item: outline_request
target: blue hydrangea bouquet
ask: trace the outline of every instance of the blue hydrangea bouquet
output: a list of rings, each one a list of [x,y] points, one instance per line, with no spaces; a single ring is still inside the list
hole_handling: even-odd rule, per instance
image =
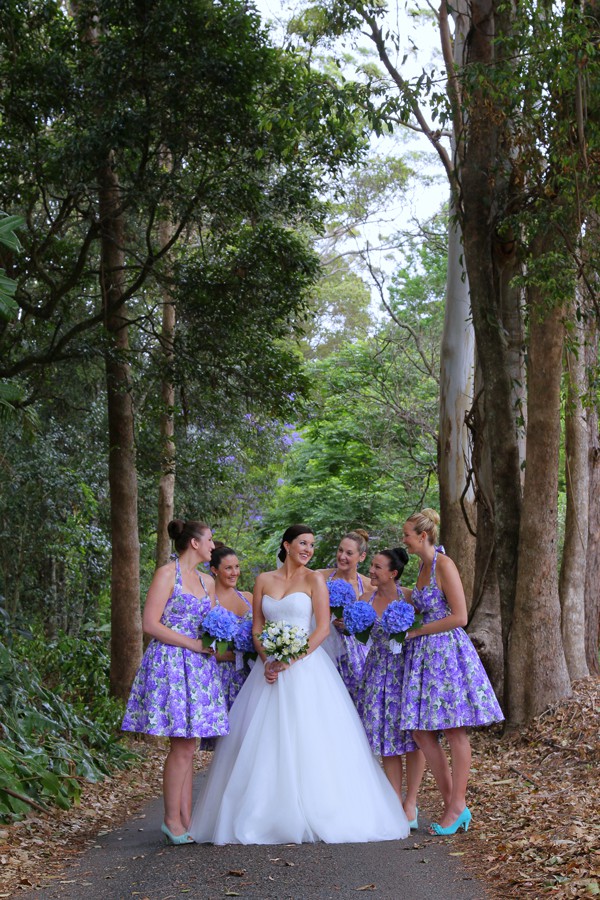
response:
[[[422,616],[415,614],[415,609],[411,604],[403,600],[397,600],[388,605],[382,615],[382,628],[389,638],[389,646],[393,653],[399,653],[402,645],[406,637],[407,631],[422,624]]]
[[[256,660],[257,654],[254,644],[252,626],[252,618],[244,617],[239,622],[233,637],[233,643],[236,654],[239,653],[243,654],[243,662],[246,663],[250,660]]]
[[[232,612],[221,606],[214,606],[202,621],[201,634],[203,646],[207,648],[212,647],[217,653],[224,653],[233,648],[233,641],[238,623],[238,617]]]
[[[375,611],[371,605],[364,601],[356,601],[347,606],[344,611],[344,628],[346,633],[350,635],[354,635],[358,641],[366,644],[370,636],[371,630],[376,619],[376,615]]]
[[[356,601],[355,591],[351,584],[341,579],[335,579],[328,583],[330,607],[333,614],[336,619],[343,619],[345,608],[351,603]]]
[[[263,631],[258,637],[267,655],[268,660],[276,660],[286,664],[306,653],[309,649],[307,632],[298,626],[283,622],[266,621]]]

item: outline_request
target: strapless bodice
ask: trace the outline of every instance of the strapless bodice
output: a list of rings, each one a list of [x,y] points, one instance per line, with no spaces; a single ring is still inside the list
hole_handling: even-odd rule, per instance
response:
[[[262,595],[262,610],[266,620],[279,622],[280,621],[303,628],[308,633],[312,632],[311,623],[313,612],[311,596],[302,591],[295,591],[278,600],[267,594]]]

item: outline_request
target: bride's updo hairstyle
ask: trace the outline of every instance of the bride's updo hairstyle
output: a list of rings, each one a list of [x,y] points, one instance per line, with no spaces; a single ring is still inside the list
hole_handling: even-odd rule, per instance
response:
[[[368,532],[362,529],[354,529],[343,536],[342,540],[346,539],[351,540],[357,545],[359,555],[366,553],[368,549],[369,537]]]
[[[173,542],[176,551],[179,555],[188,548],[193,538],[200,539],[206,531],[210,530],[207,524],[197,521],[186,521],[179,519],[175,519],[169,522],[167,529],[169,536]]]
[[[394,578],[395,581],[398,581],[409,558],[407,551],[403,547],[389,548],[377,551],[377,555],[385,556],[389,562],[390,571],[396,571],[397,573]]]
[[[277,557],[280,562],[284,564],[287,554],[287,552],[284,546],[284,543],[291,543],[294,539],[303,534],[310,534],[314,535],[314,531],[310,526],[303,524],[295,524],[287,528],[283,535]]]
[[[440,516],[434,509],[426,508],[419,513],[415,513],[408,518],[407,522],[411,524],[417,534],[426,533],[429,543],[436,546],[438,539],[438,528],[440,521]]]

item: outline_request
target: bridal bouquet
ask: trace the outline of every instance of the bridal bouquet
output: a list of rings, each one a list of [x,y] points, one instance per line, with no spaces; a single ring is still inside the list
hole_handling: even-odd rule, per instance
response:
[[[233,637],[233,643],[236,654],[236,662],[238,654],[242,655],[243,662],[246,663],[250,660],[256,660],[257,654],[253,641],[252,622],[252,618],[244,617],[239,622]]]
[[[414,627],[419,627],[422,623],[422,616],[416,615],[414,607],[409,603],[403,600],[397,600],[389,604],[383,613],[382,618],[382,628],[389,638],[389,645],[392,653],[396,654],[400,652],[408,630]]]
[[[234,635],[238,625],[238,617],[232,612],[221,606],[214,606],[203,620],[201,626],[201,635],[204,648],[212,647],[217,653],[224,653],[233,648]]]
[[[345,630],[348,634],[353,635],[362,643],[367,643],[374,623],[376,619],[376,615],[375,611],[371,605],[364,601],[356,601],[346,607],[344,611],[344,626]]]
[[[280,661],[286,664],[308,652],[308,633],[300,627],[283,622],[266,621],[263,631],[258,637],[267,655],[267,659]]]
[[[356,598],[354,589],[351,584],[341,579],[335,579],[328,583],[330,607],[333,614],[336,619],[343,619],[345,608],[351,603],[355,602]]]

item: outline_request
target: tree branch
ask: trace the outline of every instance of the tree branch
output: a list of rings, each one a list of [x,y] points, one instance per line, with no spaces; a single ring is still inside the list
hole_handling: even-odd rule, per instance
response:
[[[391,62],[382,34],[376,19],[365,12],[360,13],[371,30],[370,38],[375,44],[380,59],[403,97],[408,100],[412,112],[422,129],[423,133],[428,139],[438,154],[445,169],[450,182],[454,182],[453,166],[450,158],[446,150],[439,140],[439,132],[432,129],[426,120],[418,104],[412,95],[408,84]]]

